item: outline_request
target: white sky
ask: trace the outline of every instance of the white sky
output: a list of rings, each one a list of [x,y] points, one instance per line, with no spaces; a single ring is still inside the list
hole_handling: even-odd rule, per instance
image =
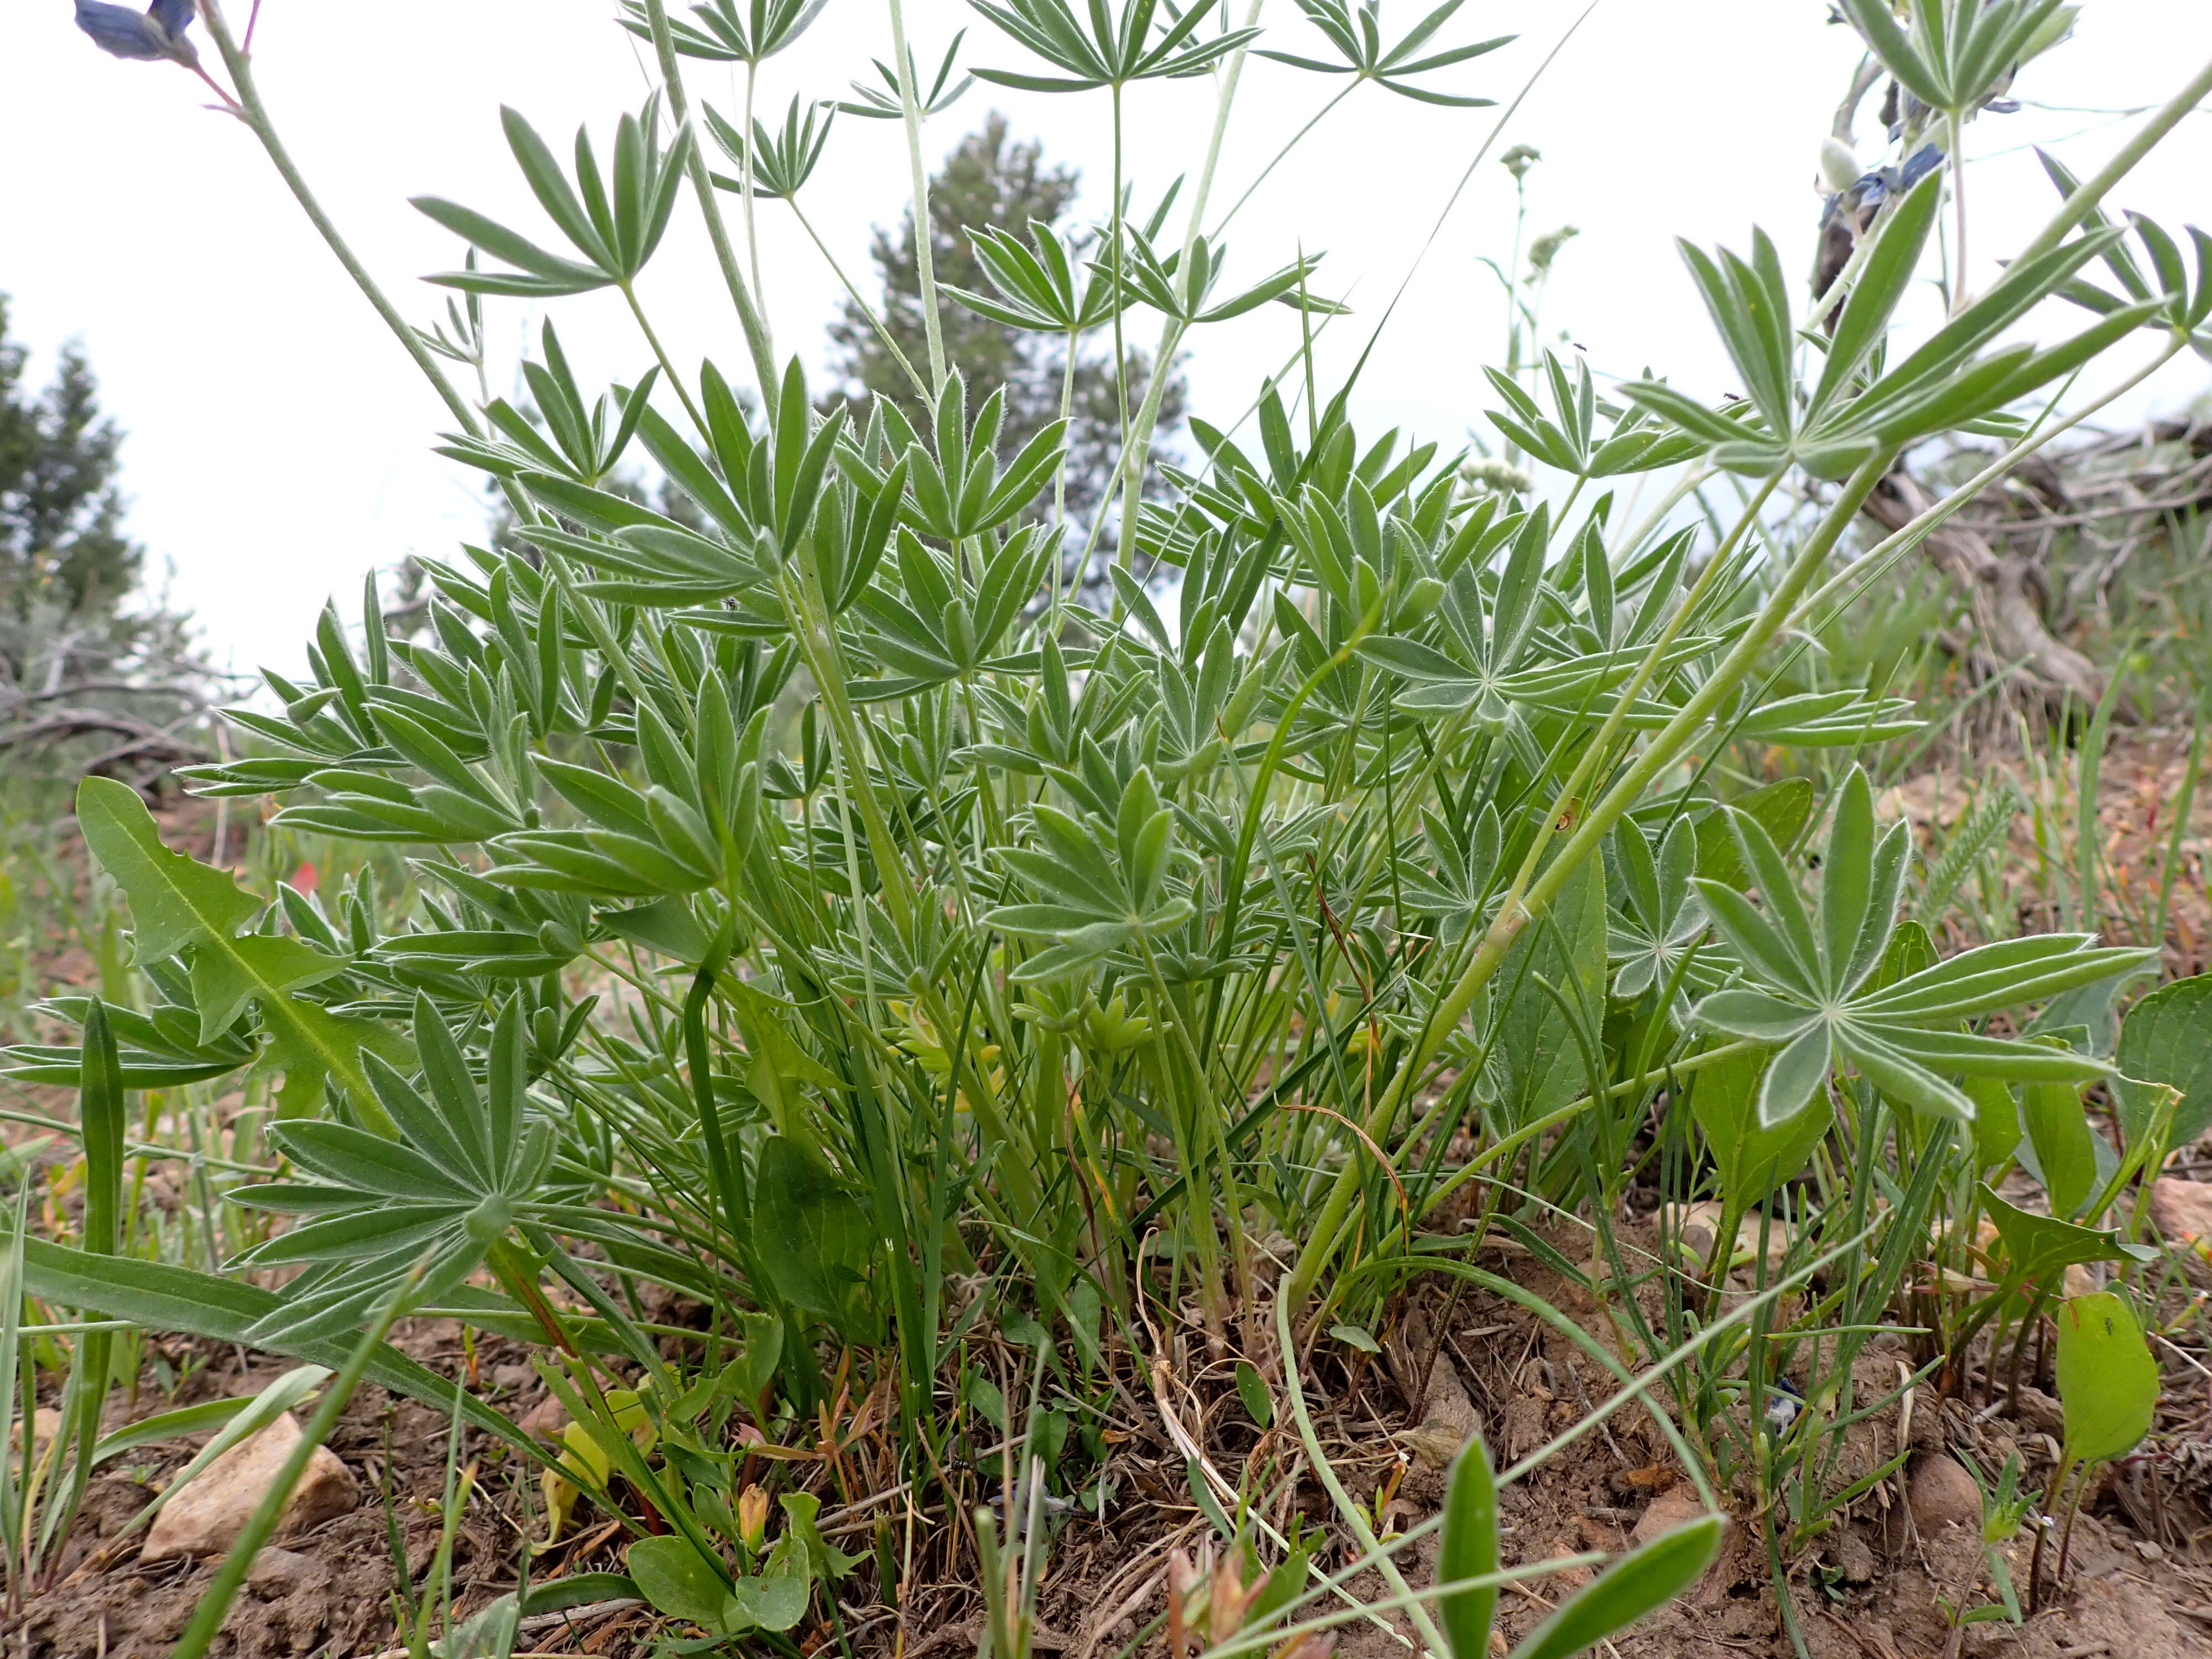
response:
[[[41,381],[60,341],[81,338],[121,423],[132,522],[222,660],[290,669],[326,593],[352,616],[363,573],[416,551],[442,556],[483,525],[479,479],[428,453],[445,412],[287,196],[258,147],[180,69],[108,59],[76,31],[68,0],[0,0],[0,283]],[[1511,233],[1511,182],[1494,155],[1516,141],[1544,152],[1529,181],[1531,232],[1574,223],[1544,310],[1607,374],[1653,368],[1705,395],[1733,389],[1670,238],[1743,244],[1754,221],[1775,237],[1793,273],[1810,263],[1817,148],[1858,52],[1822,0],[1602,0],[1500,139],[1430,252],[1364,377],[1354,411],[1365,432],[1396,423],[1455,446],[1494,399],[1478,372],[1502,354],[1503,302],[1480,256],[1506,257]],[[504,148],[496,107],[517,106],[563,154],[577,122],[589,120],[604,157],[614,117],[644,96],[643,60],[604,0],[386,0],[378,5],[266,0],[255,55],[264,94],[297,161],[355,247],[410,318],[433,319],[444,295],[414,279],[459,263],[453,240],[406,204],[410,194],[447,195],[558,247]],[[1274,269],[1300,247],[1328,250],[1316,285],[1354,304],[1322,354],[1340,368],[1402,276],[1496,112],[1436,109],[1363,88],[1255,195],[1231,235],[1231,282]],[[2019,96],[2098,112],[2158,103],[2212,54],[2212,6],[2203,0],[2087,0],[2075,40],[2022,76]],[[2031,109],[1969,128],[1971,240],[1977,283],[2043,221],[2054,200],[2026,145],[2045,142],[2087,173],[2130,131],[2106,113]],[[903,210],[908,177],[898,124],[842,119],[803,203],[836,253],[869,292],[868,229]],[[711,356],[739,377],[745,354],[688,200],[641,290],[678,363]],[[1112,156],[1104,96],[1049,97],[978,85],[926,134],[932,162],[994,106],[1085,173],[1086,208],[1103,209]],[[832,0],[810,34],[765,72],[759,107],[779,116],[793,93],[832,96],[890,47],[880,0]],[[840,289],[783,206],[763,204],[763,258],[777,345],[819,371]],[[1576,12],[1556,0],[1471,0],[1435,46],[1517,32],[1518,43],[1431,79],[1508,102]],[[1196,413],[1232,421],[1296,343],[1296,317],[1273,307],[1200,335],[1190,371]],[[1206,81],[1147,84],[1129,94],[1127,164],[1141,202],[1202,158],[1213,92]],[[1253,60],[1213,199],[1218,210],[1338,83]],[[2212,113],[2180,129],[2114,198],[2168,224],[2212,221]],[[553,313],[582,376],[629,380],[649,359],[617,298],[562,301]],[[969,64],[1033,70],[1023,52],[957,0],[907,0],[908,28],[927,67],[962,26]],[[489,301],[501,393],[537,315],[521,301]],[[1289,0],[1267,0],[1268,46],[1326,57]],[[2137,403],[2172,407],[2203,390],[2204,365],[2185,356]],[[719,65],[690,64],[693,92],[734,113],[736,88]],[[1428,4],[1392,0],[1385,33],[1401,33]],[[1869,98],[1857,137],[1869,161],[1879,139]],[[2038,320],[2045,335],[2082,317],[2071,311]]]

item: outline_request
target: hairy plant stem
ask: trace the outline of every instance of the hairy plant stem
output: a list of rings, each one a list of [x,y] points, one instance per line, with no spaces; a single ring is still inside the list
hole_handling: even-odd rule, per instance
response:
[[[858,289],[793,198],[787,200],[795,216],[852,301],[921,398],[927,402],[932,395],[930,387],[909,360],[877,312]]]
[[[765,308],[766,296],[761,273],[757,228],[753,135],[755,129],[754,107],[758,63],[747,59],[743,113],[745,143],[741,168],[741,180],[746,242],[752,289]]]
[[[764,404],[771,401],[778,381],[772,337],[739,264],[718,204],[705,160],[696,143],[687,147],[686,168],[726,287],[737,311]],[[668,92],[671,112],[680,126],[690,120],[690,106],[664,0],[642,0],[663,82]]]
[[[1594,854],[1612,827],[1665,768],[1674,763],[1751,671],[1887,466],[1892,457],[1885,452],[1856,470],[1756,617],[1711,675],[1587,814],[1550,864],[1522,891],[1511,892],[1468,966],[1433,1011],[1417,1042],[1366,1121],[1367,1133],[1380,1139],[1416,1089],[1431,1059],[1468,1012],[1528,923],[1546,911],[1570,877]],[[1330,1255],[1359,1187],[1357,1164],[1348,1164],[1334,1185],[1283,1295],[1292,1306],[1304,1309]]]
[[[1112,321],[1115,360],[1114,373],[1118,406],[1120,448],[1116,471],[1127,467],[1132,429],[1127,390],[1127,366],[1124,321],[1127,297],[1123,278],[1124,213],[1122,86],[1117,80],[1111,86],[1113,167],[1109,262],[1113,298]],[[1085,548],[1084,568],[1087,568],[1091,550],[1098,540],[1111,496],[1114,480],[1110,481],[1094,513],[1094,521]],[[1122,525],[1115,556],[1123,569],[1132,568],[1133,543],[1130,524]]]
[[[452,384],[416,331],[403,318],[330,219],[297,167],[275,128],[259,93],[248,55],[234,42],[219,0],[201,0],[199,12],[236,88],[236,101],[246,124],[258,139],[283,180],[326,245],[422,373],[455,420],[470,436],[482,436],[483,427],[476,411]]]
[[[2098,172],[2073,191],[2042,231],[2014,256],[2014,264],[2022,264],[2057,246],[2066,233],[2083,222],[2106,196],[2158,143],[2212,94],[2212,61],[2209,61],[2190,81],[2161,106]]]
[[[1954,318],[1965,309],[1970,295],[1966,278],[1967,259],[1967,212],[1965,182],[1966,160],[1963,149],[1963,121],[1959,112],[1952,112],[1947,116],[1947,136],[1950,147],[1950,166],[1954,222],[1950,312]]]
[[[376,313],[380,316],[466,434],[481,439],[485,429],[476,410],[452,384],[417,333],[405,321],[331,222],[289,155],[261,100],[248,56],[234,43],[218,0],[203,0],[199,10],[234,82],[242,114],[307,217]],[[544,555],[547,568],[568,605],[582,621],[624,687],[641,706],[647,692],[608,628],[599,607],[576,592],[565,559],[548,550]],[[527,525],[542,521],[535,505],[512,478],[501,480],[501,491],[519,520]]]
[[[906,40],[902,0],[888,0],[902,120],[908,154],[918,279],[933,395],[942,388],[947,372],[933,261],[933,228],[931,217],[927,176],[921,152],[921,117],[915,81],[915,67]]]
[[[708,424],[639,303],[632,283],[626,280],[617,285],[635,319],[696,430],[711,441]]]

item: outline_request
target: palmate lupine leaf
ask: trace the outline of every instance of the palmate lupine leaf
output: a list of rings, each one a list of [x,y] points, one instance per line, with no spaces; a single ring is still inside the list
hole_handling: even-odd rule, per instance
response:
[[[677,51],[684,56],[715,62],[740,62],[757,66],[792,45],[817,18],[828,0],[748,0],[742,6],[734,0],[705,0],[691,8],[696,24],[672,20],[669,27]],[[649,41],[653,38],[650,20],[641,0],[624,0],[620,24],[631,33]]]
[[[1170,890],[1167,881],[1176,857],[1175,815],[1171,806],[1163,804],[1149,769],[1140,768],[1120,794],[1118,807],[1109,817],[1098,811],[1102,799],[1082,818],[1041,802],[1029,811],[1035,835],[1030,845],[1007,849],[1000,855],[1007,867],[1042,896],[1038,902],[1000,906],[982,918],[986,925],[1017,938],[1049,942],[1049,947],[1016,968],[1012,977],[1024,982],[1061,977],[1085,969],[1109,953],[1165,935],[1193,915],[1191,900]]]
[[[282,1124],[271,1133],[276,1146],[307,1178],[247,1186],[229,1195],[240,1205],[308,1218],[244,1254],[234,1266],[300,1265],[308,1268],[248,1332],[248,1340],[263,1345],[296,1344],[356,1328],[401,1278],[422,1264],[419,1301],[432,1306],[464,1283],[489,1248],[547,1201],[540,1185],[553,1147],[550,1126],[530,1109],[526,1097],[527,1049],[520,999],[509,999],[495,1022],[481,1088],[443,1018],[426,997],[416,996],[412,1030],[422,1075],[420,1087],[372,1054],[366,1061],[368,1078],[397,1133],[390,1139],[330,1121]]]
[[[584,292],[634,280],[657,250],[672,213],[693,134],[684,126],[665,150],[660,146],[658,94],[648,99],[641,116],[623,115],[618,125],[611,172],[603,177],[586,131],[580,127],[575,142],[575,182],[572,184],[545,142],[517,111],[502,109],[502,122],[512,153],[542,208],[581,258],[581,261],[550,252],[480,213],[438,197],[412,198],[417,210],[490,256],[517,268],[513,273],[471,270],[433,275],[428,281],[467,292],[542,299]]]
[[[2099,229],[2009,267],[1999,280],[1910,353],[1863,385],[1860,372],[1880,344],[1911,282],[1936,217],[1941,176],[1931,174],[1887,210],[1860,280],[1842,308],[1827,364],[1801,409],[1792,362],[1791,289],[1769,240],[1755,231],[1751,260],[1723,250],[1717,258],[1683,242],[1680,249],[1756,415],[1742,424],[1650,379],[1623,384],[1622,392],[1705,442],[1718,463],[1737,471],[1767,474],[1795,463],[1820,477],[1840,478],[1867,460],[1934,434],[1983,421],[2091,359],[2156,313],[2161,302],[2148,299],[2117,309],[2087,331],[2050,349],[2017,343],[1984,352],[2036,304],[2063,289],[2081,264],[2111,249],[2122,233]]]
[[[1686,818],[1678,818],[1668,830],[1655,857],[1644,832],[1632,819],[1624,819],[1613,837],[1613,865],[1621,905],[1611,920],[1607,956],[1616,964],[1611,994],[1624,1000],[1637,999],[1656,984],[1662,988],[1673,983],[1694,945],[1710,930],[1704,907],[1691,884],[1696,865],[1695,832]]]
[[[1730,823],[1759,904],[1724,884],[1698,878],[1695,884],[1716,928],[1744,968],[1748,987],[1717,991],[1698,1002],[1695,1018],[1708,1028],[1778,1047],[1759,1093],[1759,1121],[1771,1127],[1804,1109],[1838,1060],[1846,1060],[1884,1092],[1912,1109],[1972,1122],[1976,1107],[1950,1079],[1965,1075],[2019,1081],[2087,1081],[2110,1073],[2105,1061],[2039,1042],[1972,1035],[1958,1029],[1962,1018],[2033,1003],[2144,962],[2145,951],[2094,947],[2091,935],[2042,935],[1984,945],[1873,990],[1869,983],[1882,963],[1896,926],[1910,837],[1902,823],[1877,838],[1869,784],[1856,767],[1840,793],[1824,854],[1818,910],[1807,908],[1788,862],[1755,818],[1732,812]]]
[[[1931,112],[1961,117],[2000,98],[2021,65],[2056,45],[2070,29],[2079,7],[2062,0],[1921,0],[1907,9],[1908,21],[1899,23],[1888,0],[1838,0],[1840,9],[1905,94]]]
[[[974,75],[963,75],[947,89],[964,36],[965,29],[955,33],[926,92],[921,90],[922,85],[911,46],[907,55],[908,79],[915,88],[918,113],[924,118],[938,114],[957,101],[974,83]],[[858,101],[840,101],[836,106],[840,112],[870,119],[900,119],[903,118],[902,89],[896,72],[880,58],[872,61],[883,83],[880,87],[857,81],[849,83]]]
[[[1408,78],[1478,58],[1512,42],[1517,36],[1507,35],[1417,57],[1432,37],[1457,11],[1465,0],[1445,0],[1394,45],[1385,47],[1380,33],[1380,0],[1366,0],[1355,11],[1347,0],[1298,0],[1299,8],[1345,61],[1326,62],[1272,49],[1261,49],[1258,55],[1305,70],[1331,75],[1350,74],[1403,97],[1437,105],[1457,107],[1487,107],[1495,102],[1486,98],[1444,93],[1410,84]]]
[[[2212,353],[2212,236],[2193,225],[2185,228],[2194,250],[2193,276],[2173,235],[2146,216],[2130,212],[2126,216],[2143,256],[2141,264],[2124,242],[2112,245],[2100,258],[2123,291],[2118,295],[2079,277],[2068,281],[2058,290],[2066,300],[2107,317],[2132,304],[2157,300],[2162,301],[2141,325],[2185,333],[2201,357]],[[2078,179],[2053,156],[2039,149],[2039,160],[2062,198],[2070,198],[2081,188]],[[2085,228],[2106,228],[2111,222],[2100,210],[2093,209],[2084,219]]]
[[[1038,76],[1007,70],[977,69],[978,77],[1014,88],[1051,93],[1079,92],[1157,78],[1198,75],[1261,33],[1255,28],[1226,30],[1201,39],[1194,38],[1211,9],[1194,5],[1179,12],[1157,0],[1127,0],[1117,16],[1105,0],[1093,0],[1081,18],[1065,0],[969,0],[1005,33],[1063,73],[1060,76]]]
[[[1109,275],[1085,266],[1088,275],[1079,283],[1076,269],[1077,251],[1049,225],[1032,219],[1027,245],[1000,227],[980,227],[969,232],[969,246],[998,295],[993,298],[946,284],[942,289],[965,307],[1008,326],[1029,331],[1081,333],[1105,325],[1114,316],[1115,289]]]
[[[837,106],[823,101],[809,102],[794,94],[781,132],[773,132],[757,118],[753,124],[750,146],[744,134],[710,106],[703,109],[708,131],[731,161],[743,169],[750,158],[752,194],[763,199],[793,200],[818,163],[826,147]],[[709,174],[714,185],[725,191],[744,191],[745,180],[718,173]]]

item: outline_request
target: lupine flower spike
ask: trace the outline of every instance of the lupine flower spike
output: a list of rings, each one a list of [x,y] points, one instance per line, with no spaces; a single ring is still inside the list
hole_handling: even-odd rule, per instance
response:
[[[185,32],[197,14],[197,0],[155,0],[144,13],[104,0],[76,0],[76,22],[101,49],[118,58],[140,61],[172,61],[191,70],[216,92],[226,107],[236,112],[235,101],[206,71]]]

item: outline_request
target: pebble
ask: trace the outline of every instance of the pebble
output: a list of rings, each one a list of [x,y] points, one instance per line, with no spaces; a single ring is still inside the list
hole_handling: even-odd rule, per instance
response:
[[[518,1425],[526,1433],[547,1440],[558,1440],[571,1419],[557,1396],[550,1393],[523,1416]]]
[[[149,1565],[179,1557],[221,1555],[234,1542],[302,1435],[298,1421],[289,1413],[216,1458],[155,1516],[140,1556]],[[356,1482],[342,1461],[326,1447],[317,1447],[287,1503],[280,1534],[294,1536],[354,1509],[357,1499]]]
[[[1686,1483],[1663,1492],[1654,1498],[1635,1525],[1631,1536],[1632,1543],[1639,1547],[1706,1513],[1693,1487]]]
[[[1923,1534],[1933,1534],[1951,1524],[1980,1526],[1983,1517],[1982,1493],[1976,1481],[1954,1458],[1944,1455],[1926,1455],[1920,1459],[1909,1483],[1908,1499],[1913,1521]]]
[[[2212,1239],[2212,1184],[2162,1176],[2154,1182],[2150,1200],[2150,1213],[2159,1231],[2171,1243],[2185,1243]]]

